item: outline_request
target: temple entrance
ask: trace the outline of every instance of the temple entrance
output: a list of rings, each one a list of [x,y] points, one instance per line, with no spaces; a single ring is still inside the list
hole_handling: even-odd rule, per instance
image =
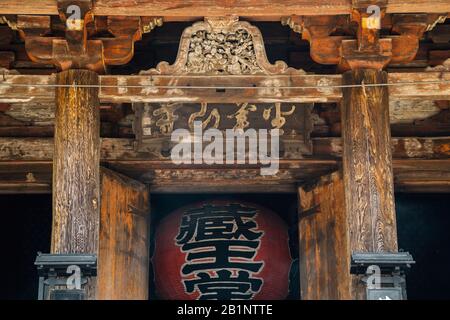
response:
[[[440,243],[414,241],[410,234],[424,231],[424,211],[440,212],[439,195],[450,192],[450,4],[441,0],[430,6],[426,0],[411,0],[408,5],[399,0],[305,1],[193,1],[179,6],[167,1],[49,0],[37,8],[32,0],[3,0],[0,14],[0,206],[18,214],[5,215],[1,245],[18,243],[7,248],[3,274],[11,273],[9,261],[27,276],[19,280],[9,276],[6,282],[14,296],[29,297],[33,286],[19,294],[29,280],[29,251],[41,250],[35,261],[39,277],[39,299],[305,299],[401,300],[412,296],[421,297],[426,288],[419,286],[406,295],[406,274],[415,264],[415,251],[429,253],[418,256],[416,266],[433,257],[444,264],[448,256],[432,251],[447,239],[436,236]],[[408,207],[403,201],[416,204],[411,193],[431,194],[418,196],[427,207]],[[43,209],[34,211],[21,205],[28,200]],[[411,226],[405,212],[411,211],[418,225]],[[443,234],[438,223],[428,233]],[[446,218],[438,213],[435,220],[446,226]]]

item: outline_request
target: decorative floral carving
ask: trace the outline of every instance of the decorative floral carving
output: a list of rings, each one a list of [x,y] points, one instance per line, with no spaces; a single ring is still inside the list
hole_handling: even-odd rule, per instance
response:
[[[228,74],[254,74],[261,70],[257,64],[252,37],[245,29],[240,29],[230,33],[219,32],[218,33],[201,30],[192,35],[185,71],[191,73]]]
[[[257,27],[253,26],[247,22],[239,21],[236,16],[222,17],[207,18],[202,22],[198,22],[184,30],[180,43],[177,59],[173,65],[163,62],[159,63],[156,69],[141,72],[141,74],[162,75],[200,74],[209,75],[221,75],[264,74],[268,75],[285,74],[304,74],[304,71],[286,67],[286,63],[278,61],[274,64],[270,63],[267,58],[261,33]]]
[[[440,65],[433,67],[429,67],[425,70],[428,71],[450,71],[450,59],[447,59]]]

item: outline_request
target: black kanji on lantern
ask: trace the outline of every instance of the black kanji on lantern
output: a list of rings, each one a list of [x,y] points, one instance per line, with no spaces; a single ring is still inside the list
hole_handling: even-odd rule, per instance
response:
[[[186,289],[188,293],[194,293],[196,286],[202,294],[200,300],[218,299],[222,300],[245,299],[251,299],[254,293],[260,290],[262,284],[262,280],[258,278],[250,278],[249,272],[243,271],[239,271],[237,276],[233,277],[231,271],[225,270],[221,270],[217,272],[217,277],[211,277],[209,273],[203,272],[196,274],[199,278],[192,280],[186,280],[185,283]]]
[[[187,252],[186,261],[181,271],[184,276],[195,274],[195,278],[184,279],[186,290],[189,294],[197,290],[200,294],[199,299],[218,299],[222,300],[239,299],[250,299],[261,289],[263,279],[251,277],[253,273],[259,272],[263,266],[263,262],[254,260],[263,232],[257,230],[258,226],[254,219],[257,213],[256,209],[243,206],[239,204],[230,204],[228,205],[205,205],[200,208],[193,209],[185,212],[182,219],[179,233],[176,238],[177,244],[181,246],[182,251]],[[214,271],[214,275],[210,275]]]

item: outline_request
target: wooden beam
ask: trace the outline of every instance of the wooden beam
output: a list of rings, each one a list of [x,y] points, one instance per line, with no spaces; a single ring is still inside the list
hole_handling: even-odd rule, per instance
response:
[[[429,138],[409,137],[403,138],[391,138],[391,147],[392,157],[395,159],[450,159],[450,137],[433,137]],[[326,158],[341,158],[343,151],[343,143],[341,138],[313,138],[313,152],[315,157]]]
[[[347,14],[351,12],[352,0],[316,0],[312,1],[304,0],[243,0],[230,2],[218,0],[144,0],[137,1],[127,0],[118,1],[114,0],[96,0],[94,7],[94,15],[153,16],[186,17],[221,16],[234,14],[239,16],[268,17],[276,17],[292,15],[324,15]],[[0,5],[0,14],[27,14],[58,15],[56,0],[39,0],[39,5],[33,0],[1,0]],[[388,13],[426,12],[435,13],[450,12],[450,4],[445,0],[435,0],[431,6],[429,0],[390,0],[387,9]]]
[[[449,159],[443,160],[436,159],[432,160],[421,160],[414,164],[405,159],[393,159],[394,173],[394,182],[397,192],[422,193],[450,193],[450,163]]]
[[[101,146],[101,161],[106,166],[136,179],[150,184],[153,193],[200,192],[270,192],[295,192],[297,183],[329,173],[339,168],[343,150],[341,138],[313,138],[313,156],[306,159],[280,160],[280,175],[264,179],[258,174],[259,170],[256,166],[235,167],[231,166],[176,166],[169,159],[156,157],[149,154],[136,152],[133,145],[133,139],[113,139],[103,138]],[[439,137],[435,138],[393,138],[391,147],[394,158],[393,164],[394,168],[396,190],[402,192],[450,192],[450,137]],[[0,138],[0,193],[51,192],[51,170],[53,154],[53,138]],[[246,184],[236,185],[236,179],[246,176]],[[196,189],[189,188],[192,183],[191,179],[195,179]],[[214,179],[204,179],[204,177],[216,175]]]
[[[389,94],[390,100],[415,99],[428,99],[428,97],[432,100],[450,100],[450,72],[418,72],[414,73],[388,73],[388,83],[392,85],[389,88]],[[443,80],[447,83],[436,83]],[[419,84],[422,83],[430,83],[428,84]],[[401,84],[403,83],[411,83],[409,84]]]
[[[224,168],[220,170],[199,168],[176,168],[168,161],[150,161],[146,160],[134,161],[117,160],[113,161],[104,161],[103,164],[123,173],[141,179],[151,185],[152,193],[196,193],[200,192],[211,193],[229,193],[238,192],[263,193],[270,192],[293,193],[297,192],[297,184],[308,179],[314,179],[340,168],[340,160],[326,160],[310,159],[308,160],[295,160],[280,163],[282,174],[261,182],[257,169],[252,171],[246,169],[236,170],[232,172],[230,168]],[[397,159],[393,159],[394,175],[394,181],[396,192],[409,192],[450,193],[450,159]],[[23,193],[51,193],[52,175],[52,159],[44,161],[0,161],[0,194]],[[197,177],[216,176],[211,182],[197,178],[195,190],[190,181],[186,181],[186,175],[193,171]],[[236,185],[236,179],[242,176],[246,174],[246,184]]]
[[[15,181],[11,182],[0,182],[0,194],[51,194],[51,183],[45,182],[40,183],[20,181]]]
[[[405,138],[392,138],[391,143],[392,154],[394,159],[450,159],[450,137],[431,137],[427,138],[407,137]],[[0,138],[0,162],[13,161],[51,161],[53,158],[53,138]],[[154,163],[155,167],[160,166],[167,168],[180,168],[180,166],[171,165],[171,160],[163,157],[157,157],[151,153],[137,152],[134,147],[134,139],[106,138],[101,138],[101,161],[105,162],[124,161],[145,161],[149,163]],[[313,160],[326,159],[337,159],[342,158],[343,148],[342,138],[313,138],[313,156],[309,159]],[[302,159],[293,159],[289,160],[281,160],[281,164],[292,163],[294,166],[296,161],[300,161]]]
[[[35,161],[31,162],[21,161],[17,162],[11,161],[6,162],[0,162],[0,194],[8,194],[49,193],[51,194],[52,176],[52,161]]]
[[[291,77],[275,76],[229,76],[181,77],[175,80],[171,78],[154,76],[109,76],[100,76],[101,89],[99,95],[101,103],[161,102],[181,102],[185,103],[207,101],[211,103],[244,102],[330,102],[336,102],[342,99],[342,88],[335,87],[342,84],[342,75],[307,75]],[[450,83],[441,81],[450,81],[450,72],[420,72],[415,73],[389,73],[389,93],[392,100],[414,99],[433,100],[450,100]],[[47,87],[55,84],[55,76],[18,75],[9,75],[4,82],[0,76],[0,103],[46,103],[54,101],[54,87]],[[228,87],[235,87],[244,86],[249,88],[219,90],[215,87]],[[174,83],[182,88],[168,88],[165,86],[174,86]],[[277,84],[273,86],[267,86],[266,83]],[[199,86],[202,89],[187,88]],[[204,89],[209,85],[213,89]],[[284,88],[278,90],[276,86]],[[32,86],[38,84],[42,86]]]

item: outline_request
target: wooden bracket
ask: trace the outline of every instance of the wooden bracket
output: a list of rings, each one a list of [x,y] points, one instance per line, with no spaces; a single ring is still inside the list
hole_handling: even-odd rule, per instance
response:
[[[356,40],[347,41],[343,41],[341,45],[341,60],[339,65],[339,69],[343,70],[355,69],[359,68],[382,69],[392,60],[392,44],[390,39],[380,39],[381,20],[385,16],[387,3],[386,0],[373,1],[369,0],[352,0],[353,7],[351,17],[351,21],[357,25],[356,34]]]
[[[440,21],[440,15],[432,14],[396,14],[386,15],[387,0],[352,0],[353,7],[351,16],[313,16],[303,17],[295,16],[282,18],[282,23],[291,27],[294,31],[302,34],[302,38],[310,42],[310,53],[313,60],[321,64],[336,64],[342,71],[359,68],[383,69],[390,63],[400,64],[412,61],[415,57],[419,48],[419,41],[430,27]],[[390,30],[391,35],[380,37],[381,28]]]
[[[152,17],[148,18],[115,16],[95,18],[92,12],[92,0],[58,0],[58,9],[61,21],[65,23],[65,37],[58,36],[57,32],[48,37],[52,28],[50,16],[18,16],[17,26],[21,36],[24,40],[27,53],[32,61],[40,63],[53,64],[60,70],[77,69],[86,69],[101,73],[105,73],[107,65],[120,65],[128,63],[134,55],[134,43],[140,40],[143,33],[151,31],[154,27],[162,24],[162,19]],[[113,37],[104,37],[108,33]]]
[[[337,29],[339,25],[344,25],[349,24],[349,20],[347,16],[312,16],[303,18],[303,29],[302,38],[310,42],[310,54],[313,60],[321,64],[338,64],[340,61],[340,45],[343,40],[350,39],[350,37],[344,36],[332,36],[331,34]]]
[[[391,63],[405,63],[413,61],[419,49],[419,41],[423,36],[428,26],[426,14],[396,14],[391,16],[393,24],[391,32],[399,36],[389,36],[392,40],[392,47],[393,53]]]

